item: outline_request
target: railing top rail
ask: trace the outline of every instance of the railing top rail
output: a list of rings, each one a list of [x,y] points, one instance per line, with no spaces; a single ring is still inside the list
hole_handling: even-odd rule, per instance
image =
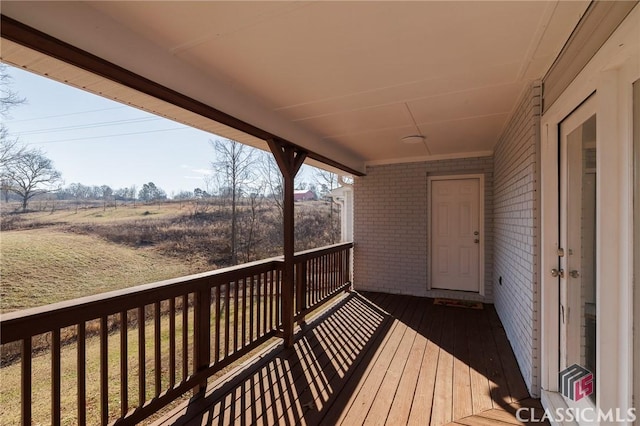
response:
[[[295,253],[294,257],[297,262],[309,259],[310,258],[322,256],[322,255],[340,251],[354,247],[354,242],[344,242],[317,248],[311,249]]]

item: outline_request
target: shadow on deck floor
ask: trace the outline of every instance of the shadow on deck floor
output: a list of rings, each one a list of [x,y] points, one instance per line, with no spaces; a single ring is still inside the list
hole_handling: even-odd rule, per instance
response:
[[[433,305],[433,299],[373,293],[349,293],[298,332],[293,348],[286,349],[278,343],[210,387],[204,398],[196,399],[178,408],[156,424],[166,425],[257,425],[314,425],[405,424],[428,425],[458,424],[469,425],[498,425],[521,424],[515,416],[518,407],[532,407],[541,416],[540,402],[530,398],[501,324],[492,305],[479,310]]]

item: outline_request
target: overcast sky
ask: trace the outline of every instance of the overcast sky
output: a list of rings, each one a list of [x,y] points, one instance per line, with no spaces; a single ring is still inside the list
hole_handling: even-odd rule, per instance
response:
[[[5,122],[11,134],[27,146],[41,148],[62,174],[66,185],[77,182],[87,185],[108,185],[115,189],[135,185],[139,188],[146,182],[152,181],[170,194],[205,186],[203,178],[211,169],[211,162],[215,160],[214,150],[209,142],[221,137],[182,125],[28,72],[7,65],[6,69],[12,78],[11,83],[12,89],[28,101],[24,104],[13,108]]]

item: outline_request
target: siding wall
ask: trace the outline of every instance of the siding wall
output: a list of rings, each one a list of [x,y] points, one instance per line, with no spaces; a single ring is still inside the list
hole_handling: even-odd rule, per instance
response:
[[[521,98],[513,115],[494,151],[494,295],[494,302],[530,392],[534,396],[540,396],[539,370],[540,362],[540,289],[537,269],[539,260],[539,186],[540,104],[541,86],[538,82],[531,85]]]
[[[451,296],[450,292],[439,290],[427,291],[427,282],[429,278],[428,263],[428,201],[427,176],[470,174],[484,174],[485,178],[485,298],[469,293],[456,293],[468,299],[492,301],[493,229],[493,161],[491,157],[471,158],[367,167],[367,176],[354,178],[354,285],[356,289],[419,296]]]

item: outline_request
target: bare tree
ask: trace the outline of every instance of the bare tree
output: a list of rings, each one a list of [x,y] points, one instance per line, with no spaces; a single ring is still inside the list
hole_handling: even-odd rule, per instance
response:
[[[212,166],[217,175],[223,177],[222,195],[230,199],[231,203],[231,264],[235,266],[238,262],[237,232],[238,212],[238,203],[243,194],[247,184],[255,178],[255,149],[232,140],[218,140],[211,142],[216,154],[217,161],[212,163]]]
[[[0,124],[0,170],[5,171],[10,168],[13,162],[26,150],[17,138],[11,138],[8,129],[4,124]]]
[[[326,197],[331,191],[339,186],[338,179],[338,175],[334,173],[316,168],[314,175],[317,182],[317,187],[320,192],[321,190],[321,197]],[[331,242],[335,243],[338,238],[339,229],[334,222],[334,202],[333,198],[329,197],[330,208],[329,215]]]
[[[78,208],[81,201],[82,200],[87,198],[89,194],[90,188],[80,183],[71,183],[68,188],[69,193],[74,197],[75,201],[75,213],[78,213]]]
[[[284,191],[284,179],[280,170],[277,164],[274,156],[269,153],[263,153],[260,159],[258,169],[265,184],[267,194],[274,202],[278,210],[280,220],[282,223],[283,213]]]
[[[0,124],[0,178],[2,181],[2,189],[5,200],[8,200],[9,187],[8,171],[17,159],[24,153],[25,149],[18,139],[10,136],[9,131],[3,120]],[[21,98],[16,92],[11,89],[11,77],[8,72],[6,65],[0,63],[0,118],[9,118],[9,111],[13,108],[26,102],[26,98]]]
[[[100,188],[101,192],[101,197],[103,200],[103,211],[106,211],[107,204],[109,199],[113,194],[113,190],[110,186],[106,185],[102,185]]]
[[[7,176],[3,175],[5,174],[0,174],[0,191],[2,192],[2,196],[5,201],[5,203],[8,203],[10,199],[11,185],[10,181]]]
[[[134,183],[129,189],[130,198],[133,200],[133,205],[134,209],[136,207],[137,191],[137,187]]]
[[[256,245],[259,243],[258,236],[260,229],[260,217],[262,206],[264,202],[264,183],[261,181],[256,181],[248,187],[247,190],[248,213],[240,224],[242,228],[241,234],[243,238],[242,245],[244,256],[244,261],[248,262],[256,259]]]
[[[19,96],[11,87],[11,82],[12,78],[7,69],[7,65],[0,64],[0,115],[3,117],[8,117],[10,109],[11,109],[26,102],[26,99]]]
[[[10,190],[22,198],[22,208],[23,212],[27,210],[27,206],[30,199],[37,195],[47,193],[57,189],[57,185],[61,182],[61,176],[60,172],[54,169],[52,161],[44,155],[43,151],[37,150],[31,150],[23,153],[14,163],[6,176],[9,180]]]

